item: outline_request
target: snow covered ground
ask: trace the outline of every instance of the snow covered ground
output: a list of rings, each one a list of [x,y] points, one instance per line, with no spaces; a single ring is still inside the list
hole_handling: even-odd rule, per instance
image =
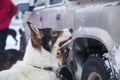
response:
[[[118,48],[114,47],[113,49],[115,58],[115,64],[113,65],[117,73],[119,73],[120,71],[120,45]]]

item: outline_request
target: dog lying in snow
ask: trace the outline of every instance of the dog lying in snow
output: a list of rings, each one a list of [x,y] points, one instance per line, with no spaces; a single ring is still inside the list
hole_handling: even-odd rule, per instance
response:
[[[57,57],[56,59],[58,49],[62,47],[66,44],[71,40],[72,33],[72,29],[64,29],[60,31],[56,31],[51,29],[52,28],[39,29],[35,28],[30,22],[27,22],[27,23],[30,28],[31,33],[31,37],[28,43],[25,54],[23,60],[24,61],[19,61],[15,64],[8,70],[1,71],[0,74],[0,80],[58,80],[58,78],[56,76],[56,70],[57,70],[59,66],[58,67]]]

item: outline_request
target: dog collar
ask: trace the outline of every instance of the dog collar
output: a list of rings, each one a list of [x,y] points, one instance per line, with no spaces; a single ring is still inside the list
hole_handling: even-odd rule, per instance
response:
[[[55,72],[57,77],[60,79],[69,80],[63,76],[63,75],[58,72],[60,72],[59,69],[56,71],[54,71],[52,67],[48,66],[50,67],[43,67],[43,68],[36,66],[32,66],[35,68],[41,69],[49,71],[51,71]]]
[[[53,68],[49,66],[50,67],[43,67],[43,68],[36,66],[32,66],[39,69],[41,69],[49,71],[53,71]]]

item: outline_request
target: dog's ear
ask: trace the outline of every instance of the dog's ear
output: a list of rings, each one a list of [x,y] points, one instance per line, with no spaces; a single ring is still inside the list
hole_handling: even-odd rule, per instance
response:
[[[34,27],[34,25],[32,23],[28,22],[27,23],[30,29],[31,33],[31,35],[35,34],[36,35],[40,35],[41,32],[40,32],[38,28]],[[42,38],[42,33],[41,36]],[[39,38],[40,38],[40,37],[39,36]]]
[[[40,51],[41,49],[42,39],[41,41],[42,37],[42,34],[40,30],[39,32],[39,29],[33,26],[33,24],[29,22],[27,22],[27,23],[29,27],[31,32],[31,36],[32,44],[36,49],[37,47]]]
[[[31,32],[39,33],[38,32],[40,31],[38,29],[34,27],[32,23],[28,22],[27,23],[29,27]]]

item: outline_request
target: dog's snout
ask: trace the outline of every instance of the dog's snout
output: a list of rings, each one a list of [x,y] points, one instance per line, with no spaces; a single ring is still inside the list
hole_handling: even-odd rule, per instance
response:
[[[69,32],[73,33],[73,29],[72,28],[68,30],[71,31]]]

